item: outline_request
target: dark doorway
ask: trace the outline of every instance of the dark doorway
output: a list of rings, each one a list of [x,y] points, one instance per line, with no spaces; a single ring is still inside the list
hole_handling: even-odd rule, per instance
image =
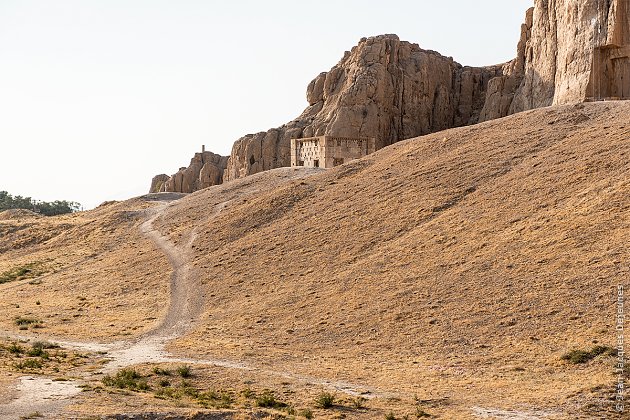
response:
[[[314,160],[314,167],[319,167],[319,160]]]

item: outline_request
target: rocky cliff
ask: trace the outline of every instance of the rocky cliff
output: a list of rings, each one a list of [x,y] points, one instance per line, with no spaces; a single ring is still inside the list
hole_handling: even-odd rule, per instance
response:
[[[536,0],[534,8],[528,10],[525,23],[522,28],[516,59],[503,66],[503,75],[490,81],[486,103],[481,114],[481,120],[487,120],[534,108],[608,98],[630,99],[630,9],[628,0]]]
[[[402,41],[395,35],[383,35],[363,39],[328,72],[322,73],[309,84],[306,96],[309,105],[298,118],[278,128],[241,138],[234,144],[224,180],[231,180],[265,170],[290,165],[290,139],[322,135],[349,137],[375,137],[377,150],[400,140],[449,128],[478,122],[485,100],[486,89],[490,80],[501,74],[502,66],[478,68],[462,66],[450,58],[433,51],[422,50],[418,45]]]
[[[262,171],[290,165],[290,139],[322,135],[377,138],[377,149],[400,140],[441,130],[502,117],[518,112],[545,106],[605,98],[630,98],[630,8],[627,0],[535,0],[535,7],[528,10],[522,29],[515,59],[505,64],[479,68],[462,66],[452,59],[399,39],[395,34],[364,38],[329,71],[318,75],[307,87],[308,106],[298,118],[278,128],[242,137],[234,143],[222,180],[232,180]],[[164,183],[175,191],[184,192],[194,187],[195,182],[184,182],[182,170]]]

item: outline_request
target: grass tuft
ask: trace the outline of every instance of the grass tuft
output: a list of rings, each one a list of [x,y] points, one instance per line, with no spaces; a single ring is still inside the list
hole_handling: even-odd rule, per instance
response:
[[[34,318],[18,317],[14,320],[15,325],[21,330],[29,329],[28,328],[29,326],[33,328],[39,328],[43,327],[43,322],[40,320]]]
[[[0,284],[16,281],[35,278],[41,276],[44,272],[41,267],[42,263],[38,261],[36,261],[12,268],[12,269],[0,273]]]
[[[43,365],[41,361],[37,359],[27,359],[23,361],[15,363],[14,366],[17,370],[23,371],[30,370],[35,370],[40,369],[44,366]]]
[[[598,345],[589,351],[585,350],[581,350],[575,349],[570,351],[562,356],[561,359],[569,362],[573,364],[583,364],[601,355],[607,355],[612,356],[616,355],[616,349],[608,346],[600,346]]]

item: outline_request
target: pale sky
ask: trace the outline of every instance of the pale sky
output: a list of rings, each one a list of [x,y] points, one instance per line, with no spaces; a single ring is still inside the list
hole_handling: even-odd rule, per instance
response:
[[[422,1],[323,0],[307,2],[283,0],[247,0],[217,1],[205,0],[0,0],[0,190],[44,200],[66,199],[80,202],[87,209],[111,199],[125,199],[148,192],[151,178],[158,173],[171,174],[187,164],[203,143],[208,150],[228,156],[233,142],[245,134],[268,130],[296,118],[307,105],[305,95],[307,84],[322,71],[327,71],[363,37],[388,33],[451,57],[465,65],[491,65],[513,59],[526,9],[534,4],[532,0]]]

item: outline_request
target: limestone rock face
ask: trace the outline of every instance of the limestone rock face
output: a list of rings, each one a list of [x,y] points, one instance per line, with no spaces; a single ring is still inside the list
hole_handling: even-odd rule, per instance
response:
[[[154,193],[161,192],[164,185],[169,179],[170,178],[168,175],[164,174],[160,174],[153,177],[149,193]]]
[[[190,193],[214,185],[222,184],[224,171],[227,166],[228,157],[204,151],[194,155],[188,167],[183,167],[175,174],[171,176],[163,175],[158,175],[153,178],[150,192],[169,192]]]
[[[309,105],[297,119],[281,127],[264,132],[245,136],[234,143],[225,178],[230,180],[273,168],[290,165],[290,138],[326,135],[348,137],[373,137],[377,139],[377,149],[404,139],[448,128],[477,122],[484,104],[487,85],[492,78],[501,74],[501,66],[481,68],[465,67],[435,52],[423,50],[417,45],[402,41],[395,35],[384,35],[363,39],[328,72],[320,74],[309,84],[306,95]]]
[[[578,1],[568,0],[535,0],[535,7],[527,12],[526,22],[523,26],[516,59],[504,66],[503,75],[490,81],[486,103],[479,119],[487,120],[539,107],[580,102],[590,99],[615,98],[630,99],[630,12],[627,0],[611,0],[607,1],[587,0]]]

